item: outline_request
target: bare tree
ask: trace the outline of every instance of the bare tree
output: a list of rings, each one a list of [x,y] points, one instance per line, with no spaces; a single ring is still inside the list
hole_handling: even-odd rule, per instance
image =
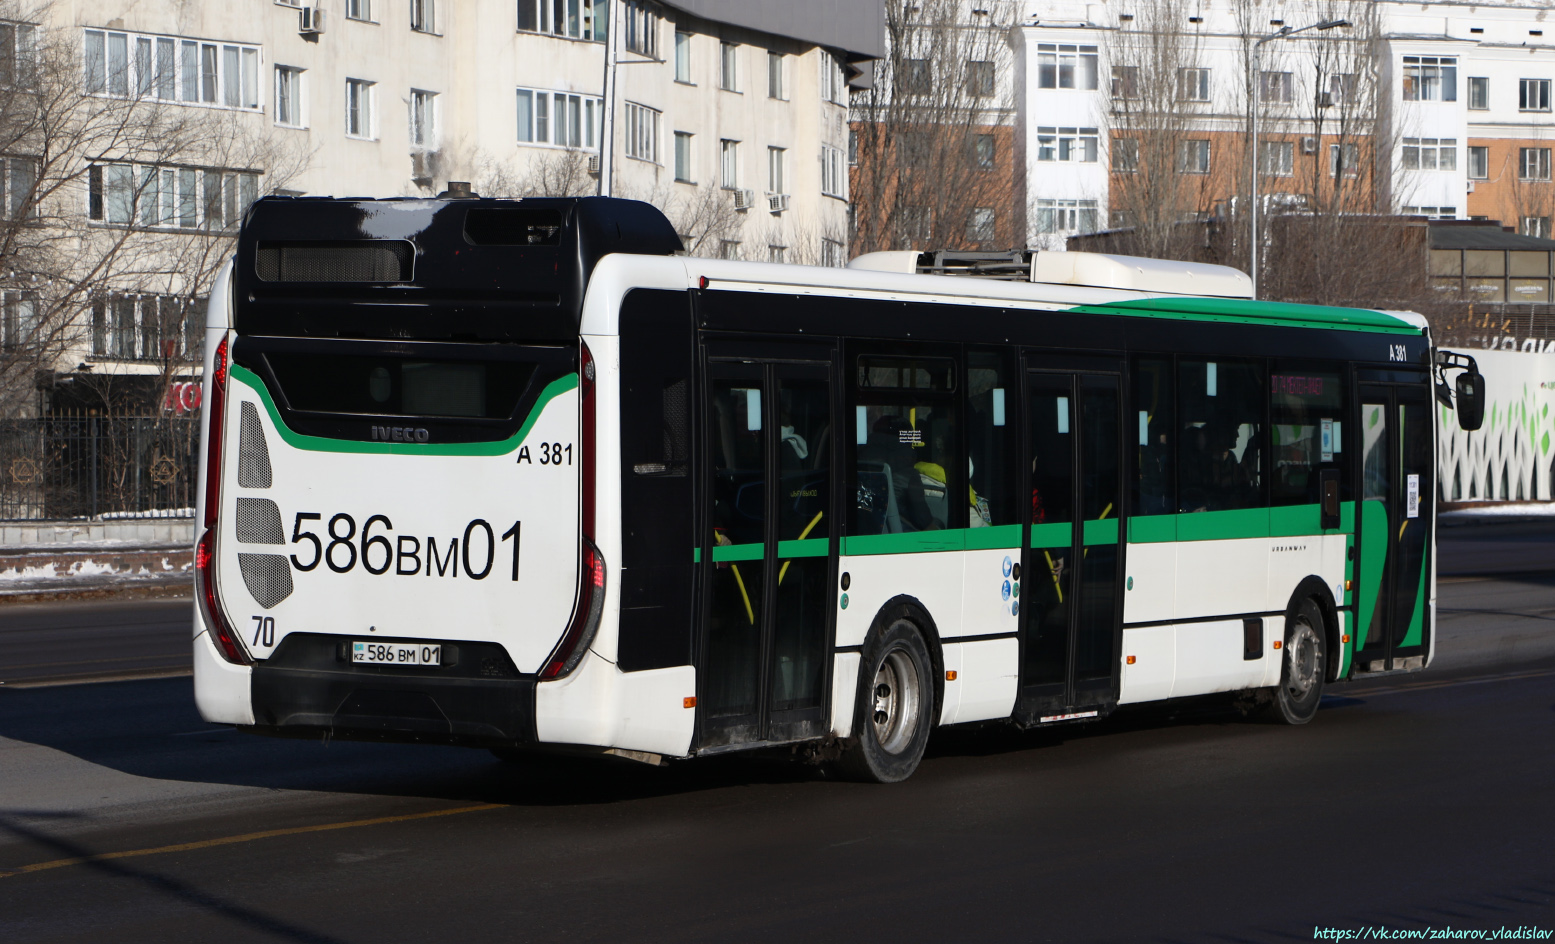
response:
[[[886,4],[887,55],[876,63],[874,87],[852,93],[850,120],[856,137],[857,166],[851,178],[852,217],[850,246],[855,253],[892,249],[956,249],[1005,248],[1025,241],[1024,198],[1009,136],[1013,105],[998,77],[1011,74],[1008,38],[1019,9],[1016,3],[994,0],[971,11],[960,0],[923,0],[910,4]]]

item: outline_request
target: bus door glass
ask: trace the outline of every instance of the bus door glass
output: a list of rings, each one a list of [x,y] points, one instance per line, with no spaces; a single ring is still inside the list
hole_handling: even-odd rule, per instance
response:
[[[1114,374],[1031,371],[1027,381],[1031,526],[1024,559],[1022,709],[1046,717],[1072,707],[1100,706],[1112,700],[1117,647],[1120,546],[1120,408],[1118,376]]]
[[[1361,394],[1362,499],[1358,518],[1358,587],[1354,661],[1366,672],[1405,667],[1402,660],[1425,656],[1428,644],[1429,540],[1434,514],[1434,468],[1432,460],[1431,404],[1424,386],[1362,385]]]
[[[703,544],[705,603],[699,677],[702,748],[824,734],[826,659],[831,632],[832,420],[830,369],[828,365],[715,360],[708,363],[707,458],[708,533]]]

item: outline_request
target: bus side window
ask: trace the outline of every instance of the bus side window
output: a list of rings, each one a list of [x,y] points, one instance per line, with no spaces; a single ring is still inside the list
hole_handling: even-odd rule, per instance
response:
[[[1178,510],[1185,513],[1265,507],[1262,461],[1265,394],[1264,370],[1261,361],[1228,359],[1181,359],[1178,364],[1178,407],[1181,439],[1178,454]]]
[[[858,358],[854,426],[857,461],[852,492],[856,497],[851,530],[852,534],[878,534],[938,530],[954,526],[960,508],[952,503],[953,492],[968,486],[956,463],[958,452],[955,417],[955,364],[948,358],[863,357]]]
[[[1014,415],[1019,393],[1012,387],[1012,376],[1005,355],[991,353],[971,353],[968,357],[967,384],[967,428],[969,489],[968,494],[968,524],[971,528],[1019,524],[1021,510],[1013,494],[1009,463],[1018,442],[1014,439],[1019,430]]]
[[[1172,514],[1176,509],[1173,475],[1174,395],[1170,358],[1141,358],[1135,362],[1132,382],[1137,426],[1132,432],[1138,455],[1133,513],[1140,515]]]
[[[1273,460],[1271,504],[1275,506],[1314,505],[1320,502],[1320,474],[1323,470],[1344,468],[1345,456],[1342,449],[1342,421],[1345,414],[1343,387],[1336,365],[1276,361],[1270,378]],[[1341,491],[1348,486],[1348,477],[1340,472]]]

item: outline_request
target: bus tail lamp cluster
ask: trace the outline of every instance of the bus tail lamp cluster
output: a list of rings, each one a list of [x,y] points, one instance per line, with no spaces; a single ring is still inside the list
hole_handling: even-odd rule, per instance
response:
[[[581,562],[578,597],[572,619],[564,637],[546,661],[539,677],[542,681],[563,678],[573,671],[586,653],[597,631],[603,610],[606,580],[604,559],[593,542],[595,522],[595,466],[596,420],[595,392],[596,366],[588,346],[580,342],[579,382],[580,438],[580,490]]]
[[[223,656],[231,663],[247,666],[252,663],[220,608],[216,587],[215,565],[216,525],[220,503],[222,472],[221,458],[224,435],[225,400],[229,369],[228,340],[224,337],[214,353],[210,392],[206,405],[208,418],[205,503],[203,520],[204,532],[196,548],[195,561],[198,584],[198,597],[203,616],[214,637]]]

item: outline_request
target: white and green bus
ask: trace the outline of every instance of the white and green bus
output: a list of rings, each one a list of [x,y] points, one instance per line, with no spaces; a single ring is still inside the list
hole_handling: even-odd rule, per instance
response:
[[[194,669],[203,717],[265,734],[465,744],[514,758],[543,750],[599,750],[648,761],[796,744],[864,779],[897,781],[914,771],[934,726],[1001,720],[1030,727],[1098,719],[1124,705],[1241,690],[1287,724],[1311,720],[1327,682],[1425,667],[1433,654],[1435,402],[1452,403],[1444,370],[1456,369],[1460,423],[1476,425],[1482,385],[1470,361],[1437,355],[1418,315],[1251,302],[1245,275],[1222,267],[1074,253],[1012,255],[1020,280],[920,274],[959,263],[916,253],[873,254],[841,270],[685,258],[672,225],[648,205],[622,200],[355,200],[270,198],[255,203],[209,306]]]

